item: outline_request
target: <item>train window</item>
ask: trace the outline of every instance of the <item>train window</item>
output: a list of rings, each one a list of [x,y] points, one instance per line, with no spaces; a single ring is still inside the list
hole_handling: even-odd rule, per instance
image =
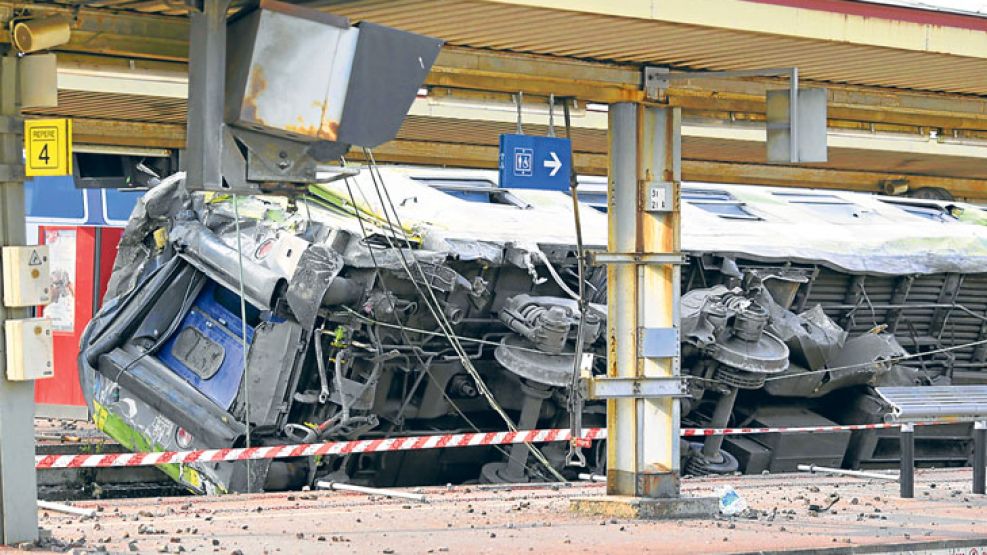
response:
[[[608,200],[607,196],[608,184],[607,178],[596,176],[577,176],[577,185],[578,197],[581,202],[590,206],[596,210],[605,213],[608,211]],[[571,194],[567,188],[564,192],[567,196]]]
[[[578,191],[578,199],[581,203],[586,204],[598,211],[606,213],[608,210],[608,201],[606,192],[590,191]],[[570,196],[571,192],[567,191],[563,194]]]
[[[139,190],[117,189],[102,189],[101,191],[103,198],[103,216],[105,221],[109,224],[124,225],[129,219],[131,213],[138,200],[144,192]]]
[[[798,192],[776,192],[771,193],[775,196],[784,198],[789,203],[798,205],[820,216],[829,221],[842,222],[852,222],[879,216],[875,211],[860,206],[836,195]]]
[[[488,179],[470,178],[461,178],[415,177],[414,180],[429,186],[440,189],[456,189],[460,190],[471,189],[489,189],[496,188],[496,184]]]
[[[932,203],[919,203],[904,201],[898,201],[886,199],[879,199],[885,203],[897,207],[914,216],[934,221],[945,223],[950,223],[960,221],[950,211],[948,207]]]
[[[821,193],[792,192],[786,191],[776,191],[771,193],[774,196],[785,198],[791,202],[799,203],[800,202],[831,202],[847,204],[853,204],[836,195]]]
[[[25,206],[29,217],[57,221],[85,222],[87,218],[88,206],[85,191],[76,188],[72,176],[63,177],[39,177],[25,182]]]
[[[693,201],[736,201],[736,199],[731,193],[722,190],[704,189],[682,188],[680,193],[682,200]]]
[[[489,204],[502,204],[526,209],[529,205],[508,191],[499,188],[492,181],[485,179],[429,178],[415,177],[414,180],[439,190],[449,195],[468,201]]]
[[[745,203],[739,200],[727,191],[711,189],[687,189],[683,188],[680,193],[682,200],[696,207],[725,219],[731,219],[757,221],[762,221],[763,219],[750,211]]]

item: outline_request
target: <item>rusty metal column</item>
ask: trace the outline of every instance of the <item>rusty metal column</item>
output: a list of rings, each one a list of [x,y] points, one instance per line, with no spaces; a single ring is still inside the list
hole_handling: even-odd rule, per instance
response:
[[[680,459],[679,398],[687,393],[679,374],[680,235],[679,193],[680,171],[680,112],[678,108],[620,102],[609,107],[608,253],[594,253],[593,261],[608,265],[607,376],[586,378],[589,398],[607,399],[607,497],[573,498],[570,506],[577,512],[634,518],[674,518],[711,516],[719,509],[716,497],[679,497]]]
[[[609,229],[609,253],[669,254],[679,252],[678,184],[680,180],[680,111],[676,108],[647,107],[629,102],[610,106]],[[679,426],[678,401],[671,397],[621,398],[608,400],[608,494],[639,497],[677,497],[679,490]],[[608,266],[608,378],[656,378],[677,376],[676,359],[641,356],[644,329],[675,328],[679,290],[679,267],[672,264],[641,264],[624,262]],[[674,205],[667,212],[647,212],[643,210],[649,184],[656,183],[670,187]]]

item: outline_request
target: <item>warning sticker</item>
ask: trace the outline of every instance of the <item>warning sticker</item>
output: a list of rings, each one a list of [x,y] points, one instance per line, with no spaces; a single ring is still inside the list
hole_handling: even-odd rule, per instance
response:
[[[24,122],[25,153],[26,157],[25,174],[29,176],[56,176],[72,174],[72,130],[71,119],[31,119]]]
[[[31,266],[37,266],[42,265],[42,260],[37,250],[32,250],[29,260],[28,264]]]

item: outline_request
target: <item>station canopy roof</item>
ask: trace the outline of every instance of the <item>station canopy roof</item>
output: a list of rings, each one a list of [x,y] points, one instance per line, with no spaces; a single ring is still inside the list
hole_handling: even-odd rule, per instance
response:
[[[845,137],[836,141],[828,163],[801,167],[799,172],[765,165],[755,130],[763,119],[765,89],[787,86],[783,79],[680,80],[668,92],[670,104],[681,106],[696,128],[686,129],[683,150],[686,174],[699,168],[730,181],[756,182],[777,174],[785,182],[877,190],[882,179],[908,178],[915,183],[946,187],[967,198],[987,198],[986,150],[987,124],[987,19],[970,13],[915,8],[911,2],[860,2],[843,0],[465,0],[315,0],[298,3],[349,17],[354,21],[367,20],[445,39],[447,43],[427,83],[430,87],[394,145],[382,149],[383,159],[463,165],[492,165],[490,131],[510,130],[509,114],[493,115],[477,107],[484,103],[509,104],[511,92],[521,90],[532,100],[550,94],[579,97],[583,105],[640,99],[640,69],[646,64],[687,71],[798,67],[803,85],[828,88],[830,128]],[[185,97],[181,94],[187,56],[188,10],[181,0],[116,0],[33,2],[0,1],[0,16],[17,17],[63,13],[75,16],[73,37],[60,58],[60,108],[43,112],[74,116],[83,140],[175,149],[184,142]],[[605,169],[605,119],[575,118],[577,165],[595,174]],[[526,121],[539,127],[548,121],[534,109]],[[726,127],[715,136],[701,127],[707,123]]]

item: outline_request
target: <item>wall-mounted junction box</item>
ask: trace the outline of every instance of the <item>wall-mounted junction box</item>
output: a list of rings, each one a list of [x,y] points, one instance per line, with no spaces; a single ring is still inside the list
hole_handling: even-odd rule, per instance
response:
[[[5,321],[6,363],[6,374],[8,380],[17,381],[34,380],[54,377],[53,352],[53,345],[50,319],[43,318],[29,318],[27,319],[9,320]]]
[[[50,281],[48,247],[41,245],[21,246],[2,247],[3,298],[4,305],[10,307],[20,307],[44,305],[50,302]]]

